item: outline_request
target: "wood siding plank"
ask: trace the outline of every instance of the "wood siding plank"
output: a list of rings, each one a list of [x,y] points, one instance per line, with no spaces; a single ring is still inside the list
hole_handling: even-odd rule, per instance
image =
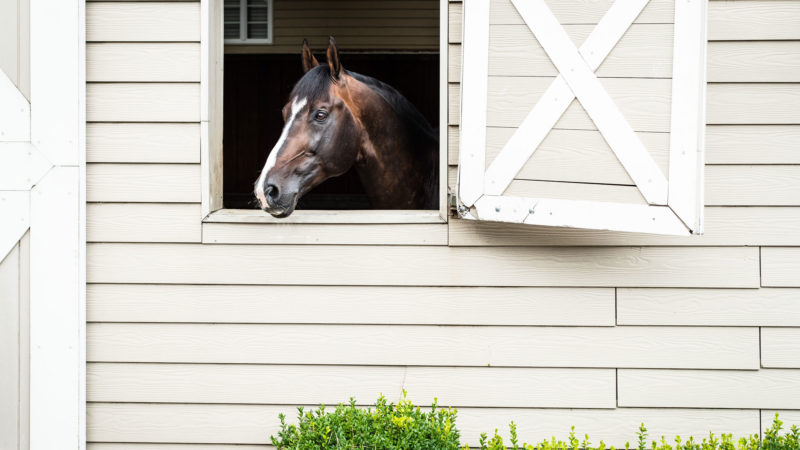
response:
[[[173,202],[200,203],[200,166],[195,164],[89,164],[86,169],[87,197],[87,202]]]
[[[758,369],[758,328],[594,327],[513,327],[341,325],[146,324],[97,323],[89,325],[87,333],[88,360],[96,362],[156,362],[387,365],[491,366],[526,367],[621,367]]]
[[[708,40],[731,40],[735,41],[756,40],[783,40],[800,39],[800,4],[795,2],[753,0],[731,1],[709,1],[709,23]]]
[[[88,246],[88,281],[114,283],[284,284],[323,285],[546,286],[693,287],[755,287],[759,286],[758,248],[671,248],[665,247],[577,248],[484,248],[412,247],[328,246],[324,247],[219,245],[209,246],[185,244],[92,244]],[[272,264],[276,255],[281,258],[281,265]],[[217,267],[232,267],[237,269],[221,271]]]
[[[86,219],[87,231],[87,242],[201,242],[201,216],[199,204],[137,203],[89,203],[87,207]]]
[[[576,426],[577,433],[589,433],[595,441],[601,439],[609,445],[622,445],[635,438],[632,432],[645,420],[652,436],[703,435],[710,429],[730,431],[742,436],[759,432],[759,412],[755,410],[657,409],[624,408],[595,410],[573,409],[460,408],[458,422],[464,441],[472,445],[478,444],[479,433],[496,428],[505,429],[513,418],[519,425],[520,438],[533,441],[552,434],[565,440],[571,426]],[[294,406],[242,405],[129,404],[102,403],[90,403],[87,408],[88,418],[88,440],[102,442],[157,442],[263,444],[268,441],[268,436],[278,431],[278,413],[285,413],[291,422],[297,412]],[[147,447],[133,446],[133,450],[154,450]]]
[[[89,2],[86,6],[86,42],[200,42],[200,2]]]
[[[288,226],[281,224],[252,224],[206,223],[203,226],[203,242],[210,244],[238,243],[243,244],[279,244],[338,245],[447,245],[447,224],[359,224],[355,225],[341,224],[295,224]]]
[[[86,45],[87,81],[92,82],[200,82],[200,43],[91,43]]]
[[[195,123],[89,123],[86,130],[87,161],[91,163],[97,162],[124,163],[200,163],[200,125]]]
[[[800,248],[794,247],[764,247],[761,251],[761,282],[762,286],[788,287],[800,287],[800,270],[798,270],[797,264],[800,259]]]
[[[449,220],[449,246],[586,246],[664,245],[685,246],[720,245],[732,246],[747,245],[800,245],[800,209],[791,207],[705,207],[705,234],[700,236],[670,236],[550,227],[480,222],[464,220]]]
[[[729,42],[708,42],[708,82],[796,82],[800,81],[800,41],[733,41]]]
[[[764,288],[755,290],[731,289],[639,289],[619,288],[617,292],[617,324],[622,325],[663,325],[686,326],[787,326],[800,327],[800,289]],[[764,328],[762,332],[762,343],[764,339],[764,331],[773,329]]]
[[[443,405],[459,407],[582,407],[586,408],[613,407],[615,403],[615,371],[611,369],[492,368],[400,367],[242,365],[148,364],[103,364],[89,364],[86,375],[90,381],[87,395],[88,401],[113,401],[159,403],[181,403],[334,404],[351,397],[370,403],[382,393],[391,399],[401,398],[401,390],[407,390],[411,401],[423,404],[436,396]],[[198,392],[197,386],[204,386],[202,392]],[[449,381],[445,386],[440,382],[445,379]]]
[[[614,326],[614,290],[609,288],[492,288],[313,286],[236,286],[89,284],[87,288],[87,320],[93,322],[295,323],[408,324],[449,325],[489,325]]]
[[[800,164],[800,153],[797,149],[797,142],[800,142],[800,126],[796,125],[708,125],[706,129],[706,164]]]
[[[800,407],[800,385],[797,381],[800,376],[800,370],[766,369],[755,371],[720,371],[698,370],[684,371],[662,370],[629,370],[621,369],[618,373],[619,406],[629,407],[756,408],[794,409]]]
[[[794,105],[800,104],[800,83],[712,83],[707,85],[707,124],[800,124],[800,109]]]
[[[88,83],[86,92],[87,98],[86,114],[88,122],[200,122],[200,90],[199,83]]]
[[[707,166],[705,172],[705,205],[710,206],[747,206],[751,205],[764,206],[787,206],[800,205],[800,165],[726,165],[724,166]]]
[[[0,448],[15,450],[19,449],[19,440],[21,429],[20,405],[24,401],[20,386],[21,355],[20,316],[21,301],[20,270],[20,246],[17,242],[6,256],[5,253],[0,260],[0,359],[3,363],[0,367],[0,377],[3,381],[0,385]]]
[[[782,368],[800,368],[800,327],[796,328],[762,328],[761,333],[761,363],[763,367]],[[792,316],[796,319],[800,318],[800,314],[796,308],[785,311],[785,314]],[[800,409],[800,401],[798,401],[792,406],[787,408]],[[799,377],[800,371],[797,371]]]

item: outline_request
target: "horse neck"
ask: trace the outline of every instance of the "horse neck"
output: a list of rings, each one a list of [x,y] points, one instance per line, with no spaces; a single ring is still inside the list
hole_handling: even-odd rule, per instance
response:
[[[426,185],[429,181],[432,171],[431,158],[419,157],[427,154],[427,149],[415,149],[416,142],[394,110],[376,93],[367,86],[351,78],[361,86],[350,88],[351,99],[358,99],[358,103],[351,109],[361,129],[361,149],[356,167],[362,182],[373,206],[380,209],[401,208],[415,209],[425,202]]]

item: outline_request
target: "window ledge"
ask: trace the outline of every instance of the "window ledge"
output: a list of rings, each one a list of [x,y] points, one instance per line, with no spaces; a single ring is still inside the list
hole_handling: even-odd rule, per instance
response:
[[[279,219],[259,210],[241,209],[221,209],[210,214],[202,221],[206,223],[258,223],[287,224],[291,223],[298,224],[379,224],[444,223],[448,221],[441,215],[440,211],[414,210],[305,210],[295,211],[290,217]]]

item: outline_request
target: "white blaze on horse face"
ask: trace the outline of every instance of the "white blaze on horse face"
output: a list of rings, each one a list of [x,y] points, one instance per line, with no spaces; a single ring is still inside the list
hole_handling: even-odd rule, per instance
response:
[[[303,108],[307,102],[306,98],[298,100],[296,96],[292,103],[290,115],[282,131],[280,138],[273,148],[269,155],[265,165],[256,184],[256,195],[260,202],[262,207],[268,206],[264,190],[264,183],[268,172],[276,163],[277,157],[287,138],[293,123],[296,116]]]

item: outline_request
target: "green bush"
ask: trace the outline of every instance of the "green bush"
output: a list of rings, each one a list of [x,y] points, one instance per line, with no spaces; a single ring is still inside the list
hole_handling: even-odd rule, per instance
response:
[[[302,407],[298,408],[298,425],[286,423],[284,414],[280,414],[280,430],[277,436],[271,436],[271,443],[280,450],[340,449],[345,450],[365,449],[382,450],[445,450],[470,449],[466,444],[462,448],[459,443],[459,432],[455,425],[457,410],[450,408],[438,410],[436,400],[428,411],[424,411],[407,400],[405,390],[403,396],[396,406],[380,395],[374,409],[356,408],[354,398],[347,405],[339,404],[333,412],[326,411],[324,405],[315,410],[306,412]],[[785,434],[780,434],[783,424],[776,413],[772,426],[765,431],[763,440],[756,434],[735,440],[731,434],[716,436],[712,433],[700,442],[691,437],[685,441],[677,436],[671,444],[662,436],[659,441],[651,441],[648,445],[648,432],[644,424],[640,424],[635,445],[625,444],[625,449],[650,450],[800,450],[800,429],[795,425]],[[588,434],[581,440],[576,438],[574,426],[566,442],[553,438],[535,444],[519,443],[516,424],[511,421],[509,441],[507,445],[496,429],[490,439],[485,432],[481,436],[479,449],[484,450],[616,450],[601,441],[595,446],[590,442]]]
[[[277,437],[271,436],[272,444],[282,450],[341,449],[393,449],[438,450],[459,449],[459,434],[455,426],[456,411],[452,409],[438,409],[435,401],[429,411],[423,411],[407,400],[405,390],[402,399],[396,406],[387,402],[383,396],[378,398],[375,409],[364,409],[355,407],[355,400],[351,399],[349,405],[339,404],[333,413],[327,412],[324,405],[314,411],[305,412],[303,408],[298,408],[298,425],[288,425],[283,414],[279,415],[281,425]]]
[[[781,435],[783,424],[776,412],[772,426],[765,431],[763,440],[756,434],[735,440],[731,434],[722,434],[718,437],[712,432],[700,442],[691,437],[684,442],[680,436],[674,438],[674,444],[669,444],[663,435],[659,441],[651,441],[648,446],[648,430],[642,422],[636,434],[637,439],[635,449],[640,450],[800,450],[800,429],[794,424],[788,433]],[[485,432],[481,435],[480,444],[480,450],[577,450],[581,449],[592,450],[616,450],[613,446],[609,447],[601,440],[597,446],[592,445],[587,434],[582,441],[576,437],[574,427],[572,427],[567,443],[554,437],[536,444],[518,443],[516,424],[512,421],[510,425],[510,432],[509,445],[505,444],[502,437],[496,431],[490,440]],[[626,443],[624,449],[631,450],[630,444]]]

